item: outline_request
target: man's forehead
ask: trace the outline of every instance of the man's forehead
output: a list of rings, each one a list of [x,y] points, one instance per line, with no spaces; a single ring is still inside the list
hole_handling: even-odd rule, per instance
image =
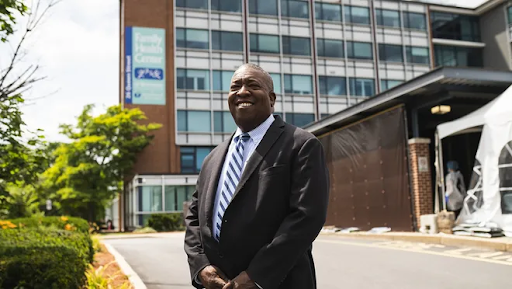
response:
[[[264,80],[265,76],[263,72],[257,69],[250,67],[248,67],[244,66],[235,71],[232,78],[234,79],[237,78],[237,79],[244,78],[249,78],[253,79]]]

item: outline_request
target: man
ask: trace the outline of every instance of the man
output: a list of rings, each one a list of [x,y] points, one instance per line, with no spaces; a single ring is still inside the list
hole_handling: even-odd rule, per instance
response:
[[[312,243],[319,233],[325,221],[328,201],[328,176],[322,145],[313,135],[301,129],[285,123],[279,116],[272,115],[276,98],[271,77],[268,73],[256,65],[244,64],[234,73],[228,98],[230,111],[238,128],[230,140],[219,145],[205,159],[186,219],[185,250],[188,256],[193,285],[198,288],[218,288],[309,289],[316,288],[315,270],[312,255]]]
[[[454,212],[455,218],[457,219],[462,209],[464,200],[466,196],[466,189],[463,176],[459,170],[459,164],[455,161],[448,161],[447,166],[449,172],[445,178],[446,186],[445,197],[448,210]]]

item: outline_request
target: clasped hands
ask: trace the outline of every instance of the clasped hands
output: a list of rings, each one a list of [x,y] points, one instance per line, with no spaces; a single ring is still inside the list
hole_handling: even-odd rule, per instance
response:
[[[233,280],[229,280],[225,275],[218,267],[210,265],[201,270],[199,274],[199,278],[206,289],[258,289],[255,283],[250,279],[248,275],[245,271],[241,273],[235,278]]]

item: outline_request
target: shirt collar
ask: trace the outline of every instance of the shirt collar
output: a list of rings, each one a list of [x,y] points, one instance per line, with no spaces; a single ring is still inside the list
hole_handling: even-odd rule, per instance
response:
[[[257,127],[251,131],[247,132],[250,136],[254,143],[259,143],[262,139],[274,121],[275,119],[274,117],[271,113],[270,116],[262,123]],[[233,140],[237,137],[242,134],[241,128],[237,128],[237,129],[234,135]]]

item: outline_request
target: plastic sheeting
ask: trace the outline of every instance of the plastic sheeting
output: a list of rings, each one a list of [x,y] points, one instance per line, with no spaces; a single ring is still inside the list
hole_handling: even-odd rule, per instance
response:
[[[413,229],[411,214],[411,204],[408,175],[407,146],[404,111],[403,107],[399,107],[350,126],[330,133],[319,138],[325,149],[330,176],[330,198],[326,225],[333,225],[340,228],[357,227],[363,230],[368,230],[374,227],[389,227],[393,230],[409,231]]]
[[[466,196],[462,212],[457,221],[459,223],[482,223],[493,222],[499,225],[505,231],[512,232],[512,85],[499,97],[487,105],[463,118],[439,126],[438,130],[440,138],[469,130],[474,126],[483,125],[483,128],[469,189]]]

